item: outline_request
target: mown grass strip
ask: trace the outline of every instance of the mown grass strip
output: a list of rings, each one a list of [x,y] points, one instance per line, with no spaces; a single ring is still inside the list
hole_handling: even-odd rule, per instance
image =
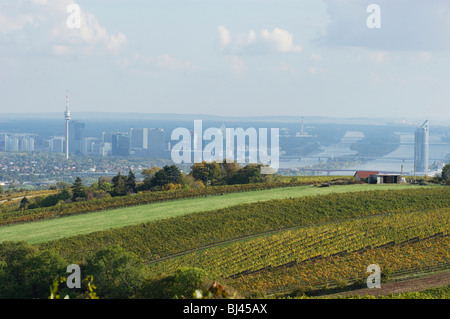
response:
[[[183,215],[130,226],[107,230],[65,238],[40,244],[39,246],[57,250],[64,256],[75,262],[103,247],[114,244],[118,244],[137,254],[144,260],[150,260],[209,245],[222,242],[236,238],[259,234],[273,230],[281,230],[295,226],[307,226],[333,221],[341,221],[351,218],[356,218],[375,215],[390,212],[394,213],[444,208],[450,206],[450,188],[413,188],[407,189],[358,192],[335,193],[315,196],[308,196],[286,199],[278,199],[228,207],[220,209]]]
[[[100,231],[134,225],[187,214],[224,208],[232,206],[276,199],[293,198],[323,194],[353,192],[371,190],[417,189],[417,186],[405,185],[373,185],[357,184],[351,185],[326,187],[322,188],[309,186],[301,186],[228,194],[217,196],[176,200],[109,210],[46,220],[5,226],[0,227],[0,241],[16,241],[23,240],[33,244]]]

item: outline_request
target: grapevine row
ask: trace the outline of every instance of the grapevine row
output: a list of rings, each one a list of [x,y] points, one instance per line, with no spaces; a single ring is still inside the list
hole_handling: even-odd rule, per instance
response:
[[[117,244],[130,251],[134,252],[146,261],[157,260],[161,257],[168,256],[186,251],[224,242],[238,238],[294,227],[305,227],[325,223],[343,221],[349,219],[373,216],[379,214],[385,214],[387,206],[392,214],[416,210],[427,210],[450,207],[450,188],[431,188],[406,190],[384,191],[372,191],[312,196],[292,199],[274,200],[234,206],[216,210],[191,214],[140,224],[61,239],[42,244],[40,246],[57,250],[63,256],[69,258],[74,262],[82,260],[84,256],[95,253],[99,249],[108,245]]]

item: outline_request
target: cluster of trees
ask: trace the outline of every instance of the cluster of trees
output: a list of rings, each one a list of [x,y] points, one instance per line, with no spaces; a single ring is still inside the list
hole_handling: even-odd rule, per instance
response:
[[[196,180],[200,180],[203,184],[212,186],[221,185],[230,185],[239,184],[258,183],[270,181],[270,175],[265,175],[261,174],[261,164],[249,164],[243,167],[235,162],[230,163],[224,162],[219,163],[215,162],[204,162],[200,163],[196,163],[192,166],[190,175]]]
[[[80,279],[91,277],[95,286],[95,294],[102,299],[155,298],[193,298],[193,294],[197,289],[206,290],[208,294],[215,286],[209,286],[211,282],[205,270],[194,268],[181,268],[173,275],[157,279],[151,278],[148,268],[137,255],[116,244],[108,247],[102,248],[92,255],[87,256],[86,260],[79,264],[81,272]],[[66,282],[69,276],[67,268],[71,263],[55,251],[48,249],[40,249],[25,242],[1,242],[0,247],[0,299],[49,299],[51,287],[57,277],[67,279],[60,283],[58,295],[72,299],[85,299],[88,282],[83,280],[80,288],[69,289]]]
[[[52,250],[41,250],[24,242],[2,242],[0,248],[0,299],[28,299],[32,298],[47,299],[49,295],[49,288],[55,277],[68,275],[67,268],[71,263]],[[136,255],[123,249],[122,247],[116,245],[101,249],[87,258],[85,262],[79,265],[81,269],[81,277],[93,276],[98,295],[103,298],[128,298],[138,292],[147,274],[146,267]],[[65,285],[65,290],[60,292],[62,296],[68,295],[70,299],[84,298],[85,287],[78,289],[70,289]]]
[[[80,177],[76,178],[73,184],[59,182],[57,185],[61,190],[54,195],[40,196],[30,200],[24,196],[20,203],[20,209],[32,209],[42,207],[49,207],[67,203],[134,194],[140,192],[150,191],[171,190],[183,188],[188,189],[202,188],[206,186],[210,186],[243,184],[267,182],[274,178],[261,174],[261,164],[252,164],[242,167],[234,161],[233,163],[201,162],[193,165],[189,174],[182,173],[176,165],[167,165],[162,168],[154,167],[145,169],[141,172],[144,177],[143,182],[137,182],[135,174],[130,170],[127,175],[122,175],[120,172],[115,176],[111,178],[105,177],[100,177],[98,181],[89,186],[84,185]]]

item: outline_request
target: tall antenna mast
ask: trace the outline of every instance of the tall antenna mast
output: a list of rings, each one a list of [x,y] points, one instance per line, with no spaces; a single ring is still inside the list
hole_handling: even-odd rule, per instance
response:
[[[66,98],[66,103],[65,112],[66,130],[66,148],[65,152],[66,158],[67,160],[69,157],[69,121],[71,118],[71,116],[69,106],[69,94],[67,89]]]

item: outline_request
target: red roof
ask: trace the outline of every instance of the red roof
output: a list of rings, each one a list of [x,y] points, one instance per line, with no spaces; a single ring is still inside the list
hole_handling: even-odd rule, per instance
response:
[[[357,171],[354,176],[356,176],[357,173],[359,177],[365,179],[365,178],[369,178],[370,176],[374,174],[378,174],[380,172],[376,171]]]

